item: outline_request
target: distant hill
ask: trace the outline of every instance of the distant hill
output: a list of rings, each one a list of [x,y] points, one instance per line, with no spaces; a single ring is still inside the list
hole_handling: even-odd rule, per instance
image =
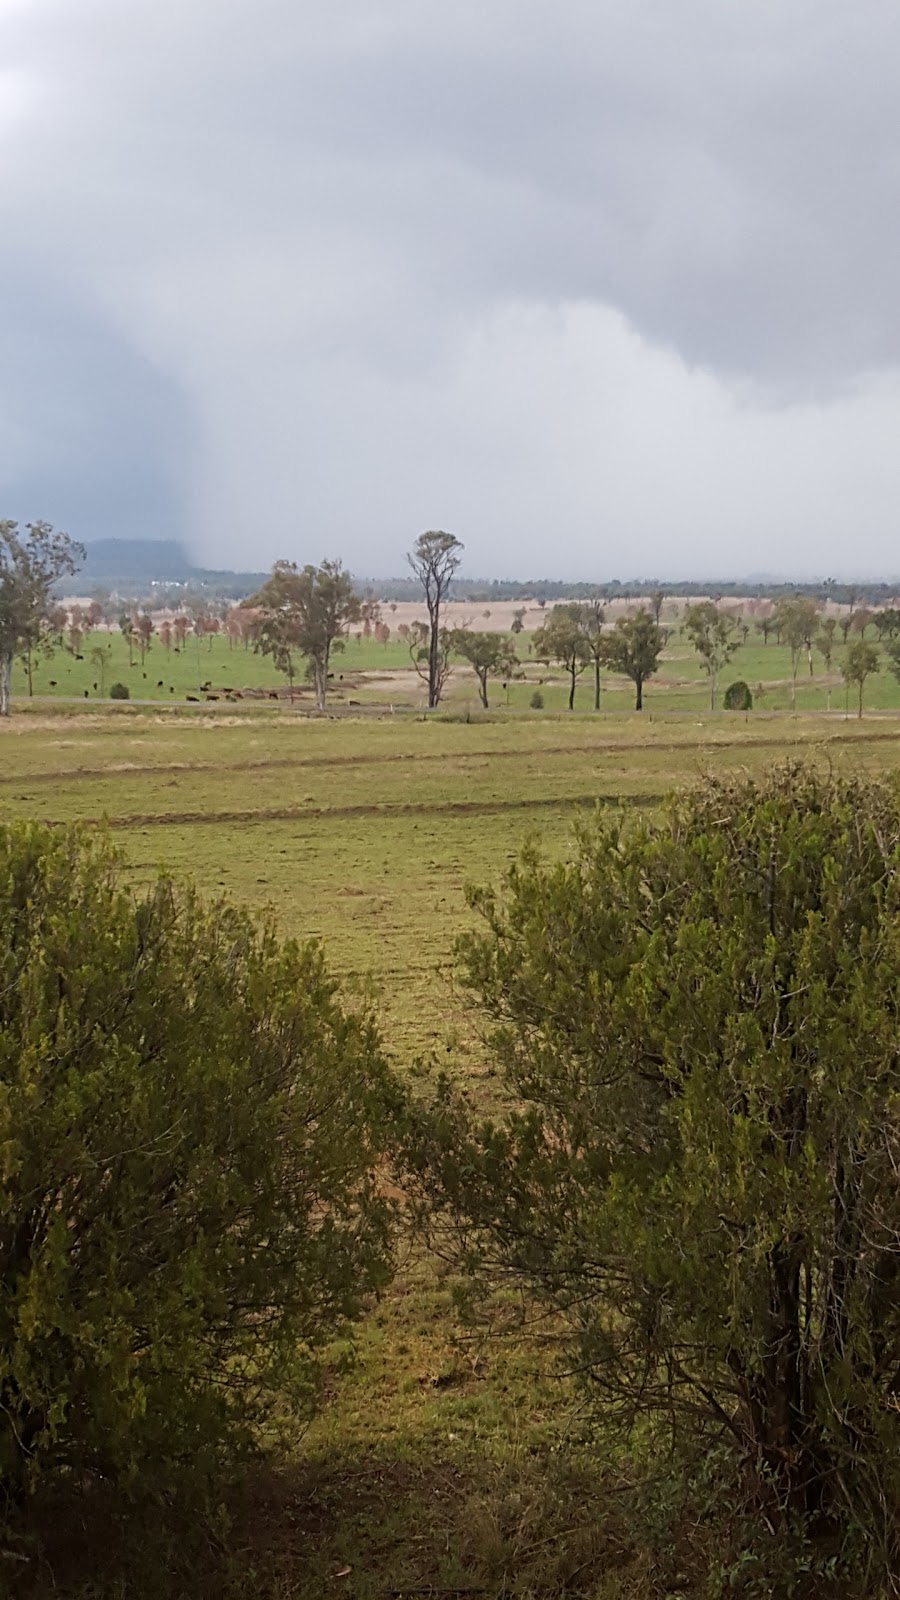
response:
[[[266,573],[206,569],[193,566],[180,542],[172,540],[134,540],[110,538],[85,544],[86,557],[73,582],[81,590],[104,588],[126,595],[144,595],[152,590],[164,590],[170,587],[204,590],[234,598],[252,593],[264,580]]]

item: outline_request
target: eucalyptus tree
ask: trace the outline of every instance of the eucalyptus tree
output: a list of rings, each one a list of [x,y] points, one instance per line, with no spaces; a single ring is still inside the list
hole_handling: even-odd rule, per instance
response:
[[[790,652],[791,668],[791,710],[796,708],[796,681],[802,652],[806,650],[810,675],[813,676],[812,644],[819,618],[819,608],[811,597],[796,595],[779,601],[776,608],[776,624]]]
[[[708,675],[710,690],[710,709],[715,710],[719,674],[739,647],[740,642],[735,636],[735,624],[733,619],[719,609],[713,601],[703,601],[686,608],[684,616],[684,628],[700,658],[704,670]]]
[[[270,577],[257,594],[245,601],[256,613],[254,646],[259,652],[271,655],[277,667],[286,673],[293,689],[294,658],[298,655],[306,658],[314,688],[317,710],[325,710],[331,652],[344,649],[348,629],[361,615],[362,603],[353,586],[352,580],[339,561],[326,560],[318,567],[308,564],[301,569],[293,562],[277,561]]]
[[[9,716],[12,668],[16,655],[31,657],[36,650],[49,650],[58,633],[53,612],[54,588],[61,579],[75,572],[83,559],[84,548],[43,520],[27,524],[23,533],[15,520],[0,520],[0,716]]]
[[[661,655],[665,645],[666,635],[646,610],[642,609],[635,616],[618,618],[613,629],[603,634],[601,658],[607,668],[630,678],[635,687],[636,694],[635,711],[641,711],[643,707],[643,687],[645,682],[656,673]]]
[[[868,677],[880,670],[880,658],[877,648],[860,637],[847,646],[841,670],[845,683],[848,687],[855,686],[858,691],[858,717],[862,718],[864,688]]]
[[[569,676],[568,708],[573,711],[577,679],[589,665],[591,655],[580,606],[576,604],[556,604],[547,620],[534,636],[533,649],[536,656],[557,661]]]
[[[488,691],[488,680],[490,676],[509,675],[510,658],[515,663],[515,658],[508,639],[502,634],[494,632],[478,632],[465,628],[452,630],[450,641],[452,650],[468,662],[476,676],[480,701],[485,710],[489,708]]]
[[[429,621],[427,664],[428,705],[430,710],[438,705],[447,673],[445,662],[442,671],[441,611],[449,592],[453,577],[460,564],[464,545],[453,535],[441,530],[431,530],[420,534],[407,558],[410,566],[423,587]]]

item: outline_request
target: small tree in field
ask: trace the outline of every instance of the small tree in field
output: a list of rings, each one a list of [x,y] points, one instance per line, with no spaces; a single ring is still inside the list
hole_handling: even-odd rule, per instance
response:
[[[28,523],[23,533],[15,521],[3,519],[0,523],[0,716],[9,716],[12,667],[16,656],[23,655],[30,665],[33,655],[40,650],[49,651],[60,628],[52,622],[54,588],[58,581],[76,570],[84,554],[83,548],[45,522]]]
[[[129,655],[129,666],[134,667],[134,658],[133,654],[136,631],[133,620],[130,614],[122,613],[119,618],[119,628],[126,642]]]
[[[835,642],[835,632],[837,625],[837,617],[829,616],[822,619],[821,629],[814,642],[823,659],[826,675],[826,708],[830,713],[831,707],[831,687],[830,678]]]
[[[569,676],[568,709],[573,711],[577,679],[586,669],[592,657],[580,605],[557,604],[552,608],[549,618],[535,634],[532,647],[536,656],[557,661]]]
[[[608,668],[630,678],[635,685],[636,697],[635,709],[640,712],[643,707],[643,684],[656,673],[665,642],[665,634],[646,611],[641,610],[633,617],[619,617],[613,629],[602,635],[602,659]]]
[[[570,1325],[567,1366],[583,1374],[608,1426],[663,1428],[676,1446],[728,1447],[743,1473],[747,1500],[770,1524],[789,1522],[895,1563],[900,1549],[900,1284],[900,987],[900,802],[896,786],[841,778],[792,765],[761,781],[712,781],[668,803],[655,820],[599,816],[579,831],[574,861],[551,864],[530,848],[511,872],[504,891],[473,894],[485,928],[461,940],[462,972],[492,1025],[490,1042],[511,1109],[488,1126],[476,1125],[448,1087],[410,1141],[410,1162],[431,1205],[460,1233],[470,1267],[526,1290]]]
[[[783,637],[790,651],[791,667],[791,710],[796,709],[796,682],[801,654],[805,648],[807,654],[810,676],[813,676],[812,644],[819,618],[819,613],[815,601],[808,597],[799,595],[779,601],[776,610],[776,622],[779,632],[779,640]]]
[[[719,674],[739,646],[739,641],[734,636],[734,620],[722,612],[712,601],[704,601],[687,607],[684,616],[684,628],[700,658],[709,680],[710,692],[710,709],[715,710]]]
[[[451,637],[453,650],[468,662],[475,674],[482,706],[488,710],[488,678],[508,670],[510,661],[510,647],[508,639],[500,633],[478,632],[461,628],[452,631]]]
[[[877,648],[860,637],[847,646],[841,670],[842,676],[847,686],[854,685],[858,690],[858,717],[862,718],[864,689],[868,676],[879,671],[880,658]]]
[[[254,1445],[258,1423],[308,1414],[315,1402],[316,1349],[356,1315],[366,1295],[389,1276],[390,1207],[378,1175],[393,1088],[370,1020],[344,1011],[317,948],[280,943],[272,930],[226,902],[209,906],[163,877],[139,894],[119,879],[119,862],[103,837],[20,825],[0,829],[0,1118],[4,1168],[0,1229],[0,1485],[13,1498],[53,1471],[168,1489],[183,1472],[203,1483],[221,1458]]]
[[[105,676],[109,661],[108,649],[98,645],[92,648],[89,657],[90,663],[98,675],[98,692],[102,698],[105,693]]]
[[[255,647],[263,653],[272,655],[278,669],[287,672],[293,693],[293,663],[295,654],[306,656],[313,683],[317,710],[325,710],[331,652],[344,650],[348,628],[361,616],[361,603],[349,575],[339,562],[325,561],[318,568],[308,565],[301,569],[291,562],[279,561],[259,593],[247,601],[246,606],[256,609]]]
[[[579,615],[593,670],[594,682],[594,710],[599,712],[601,705],[601,671],[604,661],[603,627],[605,616],[605,609],[600,600],[594,599],[579,605]]]

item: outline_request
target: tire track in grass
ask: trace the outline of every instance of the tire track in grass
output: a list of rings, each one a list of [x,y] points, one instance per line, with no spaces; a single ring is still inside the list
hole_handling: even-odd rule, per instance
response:
[[[505,801],[402,802],[397,804],[323,807],[283,807],[252,810],[171,812],[152,814],[133,813],[80,819],[87,826],[106,826],[112,830],[146,829],[153,827],[178,827],[265,824],[276,822],[301,822],[421,816],[473,816],[535,810],[588,808],[598,805],[608,807],[636,807],[661,804],[664,793],[647,791],[632,795],[592,793],[558,797],[524,798]],[[48,826],[67,826],[64,820],[48,819]]]
[[[320,769],[428,762],[462,762],[487,759],[503,761],[545,757],[611,755],[626,753],[671,754],[689,750],[710,751],[782,749],[787,754],[792,746],[784,734],[778,737],[711,738],[704,741],[662,741],[608,740],[585,744],[567,744],[514,748],[366,753],[325,756],[282,757],[231,762],[191,761],[154,764],[112,763],[102,767],[66,767],[30,773],[0,773],[0,785],[88,781],[119,777],[139,777],[169,774],[235,773],[293,769]],[[811,753],[826,746],[852,747],[880,743],[900,742],[900,729],[885,731],[874,729],[859,733],[834,733],[798,742]]]

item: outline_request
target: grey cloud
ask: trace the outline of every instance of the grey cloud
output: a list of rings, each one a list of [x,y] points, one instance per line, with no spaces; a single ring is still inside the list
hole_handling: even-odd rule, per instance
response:
[[[572,570],[620,570],[637,539],[660,566],[676,533],[690,562],[709,567],[723,521],[744,528],[786,517],[795,569],[837,564],[853,508],[842,487],[853,483],[885,560],[898,473],[870,449],[897,421],[893,374],[900,361],[899,12],[885,0],[757,0],[753,6],[710,0],[469,0],[452,8],[431,0],[131,0],[34,0],[0,11],[0,42],[15,102],[0,135],[0,197],[23,263],[0,317],[12,384],[0,420],[0,483],[12,497],[43,482],[101,532],[119,531],[131,500],[134,532],[157,520],[234,560],[250,540],[270,558],[284,548],[285,528],[373,570],[394,570],[419,524],[460,520],[459,532],[486,550],[481,566],[538,568],[559,561],[548,523],[563,515],[578,553]],[[29,386],[23,329],[38,329],[42,383]]]

